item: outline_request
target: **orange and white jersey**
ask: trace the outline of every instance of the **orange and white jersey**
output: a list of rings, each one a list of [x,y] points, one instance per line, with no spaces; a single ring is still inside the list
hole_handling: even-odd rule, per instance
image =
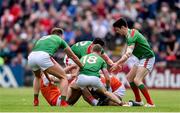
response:
[[[118,80],[119,79],[114,76],[111,76],[113,77],[109,77],[111,78],[110,81],[111,81],[110,84],[112,91],[113,92],[118,89],[118,88],[122,86],[122,83]],[[104,85],[106,85],[106,81],[104,77],[101,77],[101,80]]]
[[[41,88],[40,86],[41,92],[42,94],[48,103],[52,106],[60,105],[60,104],[61,99],[60,101],[61,93],[58,87],[55,85],[49,82],[50,81],[46,78],[47,77],[43,75],[41,78]]]
[[[110,85],[113,93],[122,98],[125,94],[125,90],[126,91],[124,86],[118,78],[114,76],[109,77],[111,78],[110,81],[111,79]],[[106,85],[106,81],[104,77],[101,77],[101,80],[104,85]]]

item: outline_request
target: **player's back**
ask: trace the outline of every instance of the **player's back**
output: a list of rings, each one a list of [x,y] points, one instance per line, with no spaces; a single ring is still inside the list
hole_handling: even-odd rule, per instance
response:
[[[82,41],[80,42],[75,43],[77,44],[73,44],[73,46],[71,48],[72,50],[79,59],[87,54],[91,53],[90,45],[92,44],[92,41]]]
[[[39,39],[35,44],[32,50],[33,51],[43,51],[49,53],[51,55],[52,55],[60,48],[65,49],[63,48],[67,47],[67,43],[57,35],[46,35],[48,36],[44,36]]]
[[[100,56],[94,53],[92,53],[87,55],[86,55],[81,58],[80,60],[84,65],[84,67],[80,70],[80,74],[85,74],[91,76],[96,76],[100,77],[99,71],[104,68],[107,68],[107,64],[105,62]]]

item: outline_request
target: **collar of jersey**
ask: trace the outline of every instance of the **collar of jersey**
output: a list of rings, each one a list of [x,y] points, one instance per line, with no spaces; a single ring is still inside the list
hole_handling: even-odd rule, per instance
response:
[[[128,29],[128,33],[126,37],[127,38],[129,38],[130,37],[131,29]]]

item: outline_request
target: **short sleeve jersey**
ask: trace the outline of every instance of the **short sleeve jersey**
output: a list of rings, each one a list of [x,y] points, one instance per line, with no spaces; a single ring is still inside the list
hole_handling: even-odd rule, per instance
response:
[[[72,50],[79,59],[88,54],[91,53],[92,45],[92,41],[80,41],[82,42],[78,42],[71,47]],[[102,55],[104,52],[104,50],[102,50]]]
[[[98,55],[94,53],[93,53],[83,56],[80,60],[82,64],[83,62],[84,66],[80,71],[80,74],[84,74],[90,76],[95,76],[100,77],[99,71],[102,69],[107,68],[107,65],[105,61]]]
[[[79,42],[75,44],[71,47],[72,51],[75,53],[78,58],[80,58],[88,54],[88,51],[87,51],[89,47],[92,43],[92,41],[83,41]]]
[[[135,55],[138,59],[149,58],[153,57],[155,56],[153,51],[150,46],[146,38],[140,33],[139,32],[138,30],[132,29],[128,29],[128,35],[126,39],[127,44],[128,46],[133,45],[135,45],[135,47],[133,51],[133,55]]]
[[[46,52],[51,55],[51,56],[55,54],[55,53],[59,48],[64,49],[69,45],[62,39],[62,38],[57,35],[46,35],[48,36],[44,36],[37,41],[34,46],[32,50],[33,51],[42,51]]]

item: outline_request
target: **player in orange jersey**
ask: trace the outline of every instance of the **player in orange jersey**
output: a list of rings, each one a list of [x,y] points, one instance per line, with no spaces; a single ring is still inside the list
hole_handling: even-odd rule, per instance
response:
[[[125,94],[126,90],[123,83],[121,83],[121,82],[117,77],[113,76],[111,76],[111,80],[110,84],[112,91],[118,98],[122,100],[122,99]],[[105,85],[105,78],[103,77],[101,77],[101,80],[104,85]]]
[[[60,81],[56,78],[50,75],[49,74],[47,78],[44,74],[41,78],[41,85],[40,89],[43,96],[46,100],[51,106],[60,106],[61,100],[61,93],[59,88],[58,87],[55,83],[55,82],[59,82]],[[70,81],[69,83],[67,95],[67,102],[70,104],[68,105],[72,105],[78,100],[81,95],[81,91],[73,90],[73,82],[75,82],[75,79],[72,77],[68,76],[68,80]]]
[[[59,107],[59,102],[61,102],[61,93],[58,87],[55,83],[56,82],[61,82],[57,78],[52,76],[45,73],[44,73],[41,78],[40,80],[41,82],[40,89],[42,94],[50,105],[54,106],[58,105]],[[79,91],[74,92],[73,88],[70,87],[72,87],[72,83],[74,82],[75,77],[74,75],[70,75],[66,74],[68,75],[67,77],[69,82],[68,91],[67,99],[65,100],[69,100],[69,96],[70,98],[71,96],[70,101],[71,102],[75,103],[73,98],[72,98],[71,94],[75,94],[74,93],[76,94],[74,95],[79,98],[75,98],[75,99],[78,99],[76,101],[79,99],[80,95]],[[69,72],[68,71],[73,69],[77,66],[74,65],[70,65],[72,66],[69,66],[65,68],[64,69],[65,72]],[[36,100],[38,103],[39,105],[39,100],[37,97]],[[72,105],[72,103],[69,104]],[[34,101],[35,103],[35,98]]]

